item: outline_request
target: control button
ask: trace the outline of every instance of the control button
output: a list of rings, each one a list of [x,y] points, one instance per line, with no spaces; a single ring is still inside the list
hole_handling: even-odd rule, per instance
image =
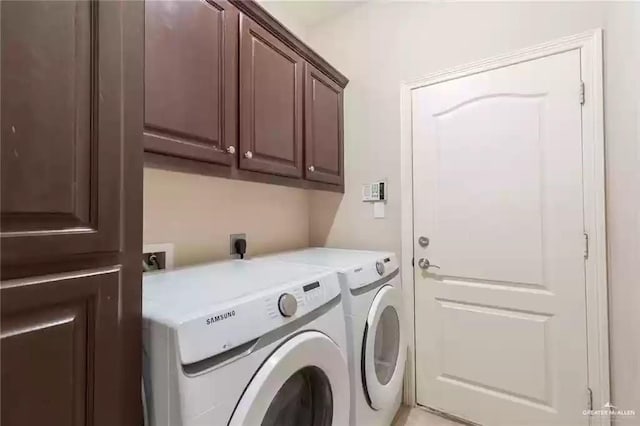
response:
[[[382,276],[384,274],[385,268],[384,263],[379,261],[377,261],[376,264],[376,270],[378,273],[378,274]]]
[[[296,313],[297,309],[297,302],[296,298],[292,295],[288,293],[284,293],[279,297],[278,302],[278,307],[281,314],[285,317],[291,317]]]

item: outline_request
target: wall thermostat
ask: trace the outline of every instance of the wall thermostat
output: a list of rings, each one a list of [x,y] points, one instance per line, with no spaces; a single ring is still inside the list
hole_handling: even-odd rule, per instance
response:
[[[362,201],[368,202],[383,201],[387,200],[387,186],[385,181],[381,181],[368,184],[364,184],[362,188]]]

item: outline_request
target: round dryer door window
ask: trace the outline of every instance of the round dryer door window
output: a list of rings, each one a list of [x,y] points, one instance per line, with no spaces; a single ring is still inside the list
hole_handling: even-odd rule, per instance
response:
[[[230,421],[230,426],[251,425],[274,426],[304,425],[313,426],[330,426],[334,424],[349,424],[349,395],[348,368],[344,355],[335,343],[324,334],[314,331],[307,331],[292,337],[271,354],[256,373],[243,394]]]
[[[386,306],[383,310],[375,333],[373,363],[378,381],[385,386],[390,382],[396,367],[400,348],[400,323],[396,309],[390,306]]]
[[[367,319],[367,326],[363,340],[362,381],[372,409],[384,409],[394,404],[402,387],[406,357],[405,336],[402,324],[402,299],[400,290],[391,286],[386,286],[378,291],[372,303]]]

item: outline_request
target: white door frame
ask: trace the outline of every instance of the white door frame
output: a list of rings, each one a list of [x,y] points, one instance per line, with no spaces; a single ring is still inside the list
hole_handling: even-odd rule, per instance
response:
[[[605,204],[605,169],[603,95],[603,68],[602,29],[596,29],[491,58],[434,73],[416,81],[403,83],[401,87],[401,201],[402,205],[401,222],[401,267],[404,297],[409,329],[409,348],[406,364],[404,395],[405,404],[416,406],[415,349],[415,291],[414,270],[412,265],[414,241],[413,230],[412,111],[411,97],[412,90],[454,79],[576,49],[580,49],[582,78],[585,89],[585,100],[582,111],[583,163],[583,190],[585,229],[589,236],[589,255],[586,261],[586,290],[588,361],[588,380],[592,395],[593,409],[599,409],[610,399],[609,364],[609,345],[607,283],[607,254]],[[607,416],[592,417],[591,424],[604,426],[611,424]],[[585,409],[587,409],[587,392],[585,388]],[[576,97],[580,89],[576,86]]]

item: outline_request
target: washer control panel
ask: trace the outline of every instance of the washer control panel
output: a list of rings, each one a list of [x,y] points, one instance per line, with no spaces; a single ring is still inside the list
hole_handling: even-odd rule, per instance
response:
[[[368,285],[379,280],[384,280],[391,275],[394,275],[393,279],[399,282],[399,264],[396,256],[391,253],[383,253],[380,257],[361,264],[353,269],[348,270],[341,273],[349,289],[355,290]]]
[[[213,306],[205,312],[195,314],[193,319],[180,324],[177,328],[182,363],[191,363],[220,353],[259,337],[315,310],[340,295],[340,286],[337,272],[319,274],[304,281],[299,280],[286,285],[282,285],[247,295],[223,306]]]

